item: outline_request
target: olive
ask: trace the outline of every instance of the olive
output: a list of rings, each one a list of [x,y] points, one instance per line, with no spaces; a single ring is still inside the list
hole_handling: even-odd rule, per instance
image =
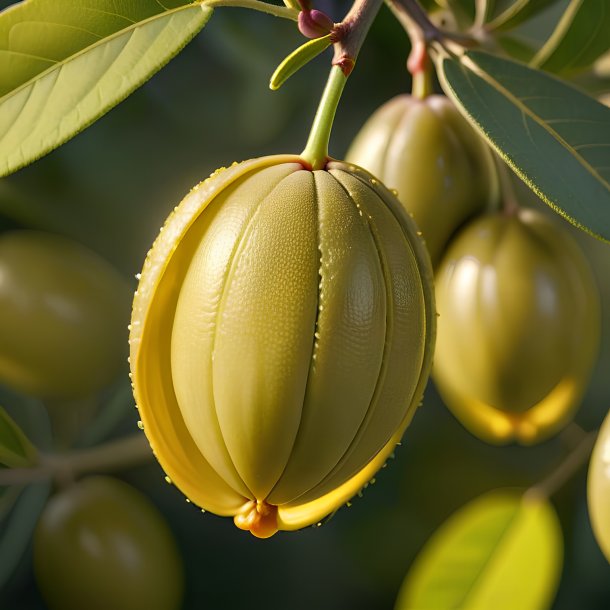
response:
[[[433,262],[436,267],[452,235],[467,219],[484,210],[493,198],[495,177],[490,151],[448,99],[444,96],[434,95],[421,99],[410,95],[399,95],[377,109],[364,125],[349,148],[346,159],[363,167],[378,177],[389,187],[397,191],[397,195],[407,211],[412,214],[424,237]]]
[[[588,475],[588,505],[590,519],[595,537],[607,560],[610,562],[610,411],[602,424],[591,458]]]
[[[360,490],[381,467],[401,437],[421,399],[430,369],[435,323],[432,272],[428,255],[415,225],[395,197],[367,172],[338,160],[315,172],[298,156],[280,155],[247,161],[217,173],[193,189],[168,220],[146,259],[134,304],[130,338],[132,378],[144,431],[168,476],[194,503],[211,512],[234,517],[235,525],[261,537],[314,524],[337,509]]]
[[[0,382],[21,392],[45,398],[79,398],[92,394],[110,382],[117,373],[125,355],[126,327],[129,314],[130,291],[127,282],[110,264],[81,244],[62,236],[30,230],[17,230],[0,235]]]
[[[107,476],[97,476],[84,479],[53,496],[45,508],[35,530],[33,545],[35,577],[40,590],[50,610],[176,610],[180,607],[183,591],[183,566],[176,543],[168,526],[160,513],[145,496],[124,482]]]
[[[504,443],[514,440],[527,444],[540,441],[556,432],[574,413],[586,388],[596,360],[600,331],[600,308],[598,291],[587,261],[574,240],[555,220],[534,210],[523,209],[513,214],[499,213],[485,215],[468,224],[451,244],[437,274],[436,289],[439,320],[433,377],[446,404],[471,431],[490,442]]]

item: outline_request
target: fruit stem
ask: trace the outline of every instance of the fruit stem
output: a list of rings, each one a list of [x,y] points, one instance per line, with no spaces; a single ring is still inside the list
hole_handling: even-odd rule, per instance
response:
[[[516,197],[511,174],[505,162],[497,154],[493,153],[495,164],[496,167],[499,185],[501,206],[502,212],[507,216],[515,216],[521,208]]]
[[[425,40],[412,36],[412,49],[407,63],[407,67],[412,77],[412,95],[417,98],[423,100],[434,92],[432,73],[432,68]]]
[[[299,10],[291,6],[280,6],[257,0],[205,0],[199,4],[210,8],[225,7],[233,7],[250,9],[269,14],[274,16],[298,21]]]
[[[585,435],[576,447],[556,469],[551,474],[541,481],[528,489],[525,494],[526,497],[548,498],[558,491],[580,468],[589,458],[598,435],[599,430],[594,430],[585,434]]]
[[[328,161],[328,150],[331,131],[336,111],[347,77],[339,66],[333,65],[330,71],[329,77],[317,110],[306,146],[300,156],[311,165],[312,170],[323,169]]]
[[[350,10],[341,23],[335,25],[331,34],[334,45],[334,55],[329,76],[316,113],[305,149],[301,154],[302,158],[310,165],[312,170],[323,169],[329,159],[328,152],[329,141],[333,123],[339,101],[347,80],[355,64],[356,58],[371,25],[382,3],[382,0],[355,0]]]
[[[144,435],[139,433],[111,441],[100,446],[88,449],[70,451],[64,454],[40,454],[40,459],[36,466],[31,468],[0,469],[0,487],[5,486],[29,483],[53,478],[64,480],[71,478],[75,475],[90,472],[106,472],[118,470],[152,460],[153,455],[150,447]]]

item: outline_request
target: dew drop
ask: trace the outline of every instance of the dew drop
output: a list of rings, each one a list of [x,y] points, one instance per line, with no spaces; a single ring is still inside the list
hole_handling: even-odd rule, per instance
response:
[[[140,419],[137,423],[137,425],[140,430],[144,430],[144,425],[142,421]]]

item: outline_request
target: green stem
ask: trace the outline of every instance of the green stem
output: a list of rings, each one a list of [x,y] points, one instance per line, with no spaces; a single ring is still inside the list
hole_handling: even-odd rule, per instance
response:
[[[280,6],[257,0],[205,0],[201,3],[209,8],[226,7],[233,7],[250,9],[269,14],[279,17],[297,21],[299,12],[297,9],[284,6]]]
[[[372,23],[382,3],[382,0],[355,0],[350,10],[341,23],[337,24],[332,33],[334,41],[334,55],[328,80],[318,107],[306,146],[301,155],[304,160],[311,165],[312,170],[323,169],[328,161],[328,150],[331,130],[339,101],[348,77],[352,70],[357,56]]]
[[[36,467],[30,468],[0,469],[0,487],[11,485],[24,484],[53,478],[62,480],[74,478],[75,475],[90,472],[108,472],[125,468],[152,460],[153,456],[152,451],[143,433],[137,433],[90,449],[76,450],[63,454],[42,454]]]
[[[335,65],[331,68],[328,80],[318,107],[306,146],[300,156],[311,165],[312,170],[323,169],[328,161],[328,152],[330,136],[337,107],[347,80],[347,77],[339,66]]]
[[[577,446],[557,468],[546,478],[528,489],[525,495],[528,497],[541,498],[548,498],[558,491],[582,466],[589,459],[598,434],[598,430],[594,430],[585,434],[585,435]]]
[[[498,182],[499,198],[501,205],[502,212],[507,216],[513,216],[517,214],[521,208],[518,202],[512,180],[512,173],[504,161],[495,152],[491,152],[495,162],[496,174]]]

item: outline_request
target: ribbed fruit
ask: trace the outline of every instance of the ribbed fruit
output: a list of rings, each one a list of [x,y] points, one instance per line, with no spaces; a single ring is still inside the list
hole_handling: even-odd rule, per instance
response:
[[[610,563],[610,411],[602,425],[591,457],[588,475],[588,506],[590,519],[595,537],[606,558]]]
[[[129,314],[130,288],[126,281],[103,259],[79,243],[62,236],[31,230],[5,232],[0,239],[0,382],[21,392],[45,398],[62,399],[80,398],[94,393],[113,380],[125,358],[125,327]]]
[[[363,167],[381,179],[388,187],[396,190],[398,198],[412,215],[423,234],[433,262],[436,268],[451,236],[467,219],[484,210],[490,199],[494,172],[489,150],[447,98],[438,94],[421,99],[407,95],[399,95],[376,110],[359,132],[346,155],[346,159]]]
[[[498,213],[481,217],[467,225],[451,244],[435,278],[439,321],[433,377],[445,402],[466,427],[480,437],[494,443],[518,442],[529,444],[540,441],[558,431],[573,414],[585,390],[596,359],[600,330],[600,309],[598,292],[587,262],[576,243],[555,221],[533,210],[522,210],[512,215]]]
[[[133,386],[145,433],[168,476],[192,502],[215,513],[233,517],[237,526],[261,537],[314,524],[356,494],[382,466],[401,437],[419,403],[429,373],[435,325],[430,261],[415,226],[393,195],[368,173],[341,162],[330,162],[325,170],[311,171],[299,156],[284,155],[254,159],[218,172],[192,190],[167,221],[146,260],[134,302],[130,343]]]

